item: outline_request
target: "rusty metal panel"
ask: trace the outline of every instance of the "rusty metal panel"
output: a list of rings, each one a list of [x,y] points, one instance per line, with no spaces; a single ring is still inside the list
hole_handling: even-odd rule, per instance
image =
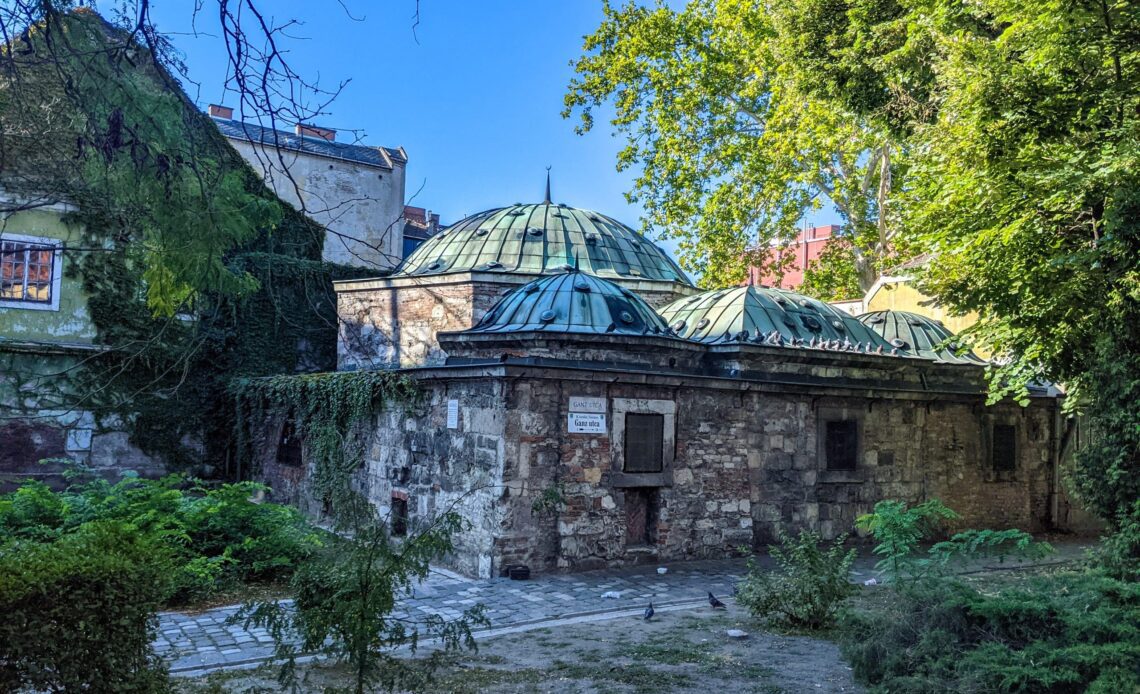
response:
[[[624,464],[623,471],[629,473],[651,473],[662,472],[663,462],[664,415],[645,413],[625,413]]]

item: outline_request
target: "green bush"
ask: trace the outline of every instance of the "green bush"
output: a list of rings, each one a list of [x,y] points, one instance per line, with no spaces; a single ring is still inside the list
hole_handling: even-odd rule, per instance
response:
[[[1109,575],[1122,581],[1140,582],[1140,500],[1136,500],[1127,513],[1122,513],[1115,524],[1115,531],[1103,538],[1101,547],[1096,557],[1097,564]]]
[[[994,556],[1003,561],[1008,555],[1037,560],[1052,553],[1054,549],[1046,543],[1034,541],[1031,535],[1016,529],[994,530],[965,530],[935,544],[924,554],[918,552],[919,544],[941,531],[941,524],[959,518],[958,514],[935,498],[910,508],[904,502],[889,500],[878,502],[873,512],[859,517],[856,522],[857,527],[870,532],[878,543],[872,552],[884,558],[875,565],[893,583],[916,580],[923,577],[943,575],[952,563]]]
[[[771,547],[770,552],[778,567],[777,571],[769,571],[759,568],[753,559],[749,559],[748,572],[738,591],[737,601],[755,616],[790,626],[817,629],[831,624],[841,603],[856,590],[849,580],[850,569],[856,554],[854,549],[844,551],[845,536],[838,538],[825,550],[821,548],[821,537],[816,533],[803,530],[795,540],[779,530],[778,537],[780,545]]]
[[[1140,586],[1093,574],[1076,573],[1026,581],[1026,586],[985,595],[956,580],[921,580],[898,590],[889,606],[874,612],[847,612],[840,621],[842,649],[858,677],[882,692],[1064,692],[1085,691],[1116,692],[1135,691],[1140,685]]]
[[[29,482],[11,494],[0,496],[0,531],[9,543],[22,540],[53,541],[78,531],[93,522],[110,521],[123,522],[167,549],[176,560],[171,568],[174,585],[168,600],[176,603],[202,598],[235,583],[284,579],[320,544],[319,532],[308,524],[298,511],[284,505],[253,502],[252,497],[267,488],[249,482],[206,488],[201,483],[176,475],[153,481],[130,476],[115,484],[100,479],[73,485],[63,492],[53,492],[41,483]]]
[[[0,690],[13,692],[27,687],[39,691],[138,692],[165,691],[166,668],[151,648],[157,629],[156,611],[169,590],[169,551],[122,523],[94,521],[52,543],[25,541],[10,543],[0,551],[0,673]]]

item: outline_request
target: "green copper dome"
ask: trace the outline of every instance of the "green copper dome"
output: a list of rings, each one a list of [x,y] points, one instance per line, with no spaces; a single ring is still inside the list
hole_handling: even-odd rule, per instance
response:
[[[639,233],[611,218],[595,212],[545,202],[540,204],[518,205],[481,212],[452,225],[426,241],[397,268],[396,275],[433,275],[474,271],[544,274],[561,271],[577,263],[583,272],[608,278],[674,281],[692,286],[691,281],[667,254]]]
[[[489,311],[477,325],[466,332],[475,333],[508,333],[522,331],[569,333],[672,336],[663,320],[645,301],[632,292],[609,281],[571,269],[566,272],[537,279],[508,293]]]
[[[895,349],[878,335],[853,317],[823,302],[791,291],[753,286],[712,291],[678,300],[661,309],[660,314],[676,334],[687,339],[708,343],[727,342],[743,342],[848,351],[898,354],[902,349]]]
[[[954,340],[954,334],[938,321],[923,315],[909,312],[888,310],[867,313],[857,317],[860,321],[889,342],[904,348],[921,357],[949,363],[962,363],[985,364],[986,362],[971,352],[956,354],[958,346]]]

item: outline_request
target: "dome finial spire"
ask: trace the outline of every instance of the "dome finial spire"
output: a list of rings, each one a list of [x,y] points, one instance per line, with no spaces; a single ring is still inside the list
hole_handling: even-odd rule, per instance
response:
[[[551,195],[550,174],[551,166],[548,165],[546,168],[546,184],[544,204],[551,204]]]

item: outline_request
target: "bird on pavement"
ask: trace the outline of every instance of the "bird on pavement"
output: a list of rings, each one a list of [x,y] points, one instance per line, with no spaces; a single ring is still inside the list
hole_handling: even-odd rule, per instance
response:
[[[654,616],[655,612],[651,601],[645,610],[643,618],[646,621],[650,621],[653,616]]]
[[[726,605],[717,598],[710,592],[708,594],[708,600],[711,607],[715,609],[727,609]]]

